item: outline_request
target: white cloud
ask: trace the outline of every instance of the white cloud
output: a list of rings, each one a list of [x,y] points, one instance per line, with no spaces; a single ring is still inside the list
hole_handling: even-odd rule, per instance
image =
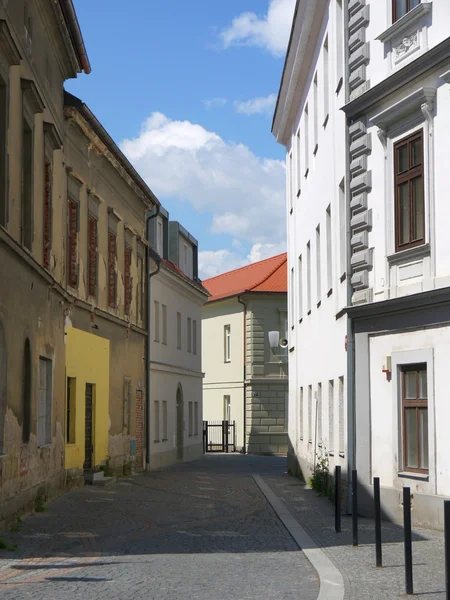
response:
[[[143,124],[140,134],[134,139],[124,140],[120,146],[160,200],[175,198],[188,202],[194,210],[212,213],[212,233],[226,234],[251,244],[281,244],[285,238],[285,167],[282,161],[257,157],[246,145],[225,141],[218,135],[188,121],[174,121],[160,113],[153,113]],[[198,232],[192,231],[193,235],[198,236]]]
[[[258,97],[245,101],[235,101],[234,105],[238,113],[249,115],[256,114],[263,114],[270,115],[274,112],[277,96],[275,93],[265,97]]]
[[[243,248],[242,243],[231,245],[237,250],[233,251],[226,249],[222,249],[214,251],[200,251],[198,256],[199,264],[199,273],[201,279],[206,279],[243,266],[266,259],[286,251],[286,244],[282,242],[278,244],[255,244],[251,247],[250,252],[246,255],[238,252]]]
[[[235,45],[244,45],[261,47],[267,50],[275,56],[280,57],[284,55],[286,51],[294,10],[295,0],[270,0],[267,14],[261,17],[252,12],[245,12],[234,18],[230,26],[221,31],[220,36],[225,48]]]
[[[227,99],[222,97],[217,97],[215,98],[202,100],[204,105],[208,110],[212,108],[216,108],[216,107],[220,108],[226,105],[227,103]]]

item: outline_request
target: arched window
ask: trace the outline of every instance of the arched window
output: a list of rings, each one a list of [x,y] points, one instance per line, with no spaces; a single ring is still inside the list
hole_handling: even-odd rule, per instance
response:
[[[5,419],[7,404],[7,357],[6,340],[3,326],[0,321],[0,454],[5,453],[4,442]]]
[[[28,443],[30,436],[31,414],[31,400],[32,380],[31,357],[31,351],[29,339],[25,339],[23,362],[23,396],[22,400],[23,414],[22,439],[22,443]]]

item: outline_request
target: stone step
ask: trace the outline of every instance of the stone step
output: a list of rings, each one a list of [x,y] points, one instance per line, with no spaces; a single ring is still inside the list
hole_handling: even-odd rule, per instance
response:
[[[101,478],[95,479],[92,481],[92,485],[97,486],[107,486],[112,484],[115,483],[116,479],[115,477],[105,477]]]

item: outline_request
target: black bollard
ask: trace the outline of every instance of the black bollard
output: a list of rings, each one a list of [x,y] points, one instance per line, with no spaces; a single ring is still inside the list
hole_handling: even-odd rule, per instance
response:
[[[341,466],[335,466],[335,532],[340,534],[341,530]]]
[[[381,513],[380,490],[380,481],[379,477],[374,477],[374,501],[375,523],[376,552],[376,567],[382,567],[382,549],[381,526]]]
[[[403,487],[403,503],[404,525],[404,541],[405,563],[405,570],[406,592],[408,594],[413,594],[413,576],[412,553],[412,541],[411,518],[411,510],[410,487]]]
[[[357,490],[357,470],[353,468],[352,473],[352,519],[353,541],[353,545],[354,547],[358,546],[358,513]]]
[[[444,522],[445,544],[445,570],[446,592],[446,600],[450,600],[450,500],[446,500],[444,503]]]

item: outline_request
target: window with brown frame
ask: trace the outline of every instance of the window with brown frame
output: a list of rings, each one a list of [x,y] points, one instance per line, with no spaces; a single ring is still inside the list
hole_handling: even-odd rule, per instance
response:
[[[411,10],[420,4],[422,0],[392,0],[392,4],[393,22],[395,22],[407,14]]]
[[[50,159],[46,157],[44,165],[44,208],[43,241],[43,266],[48,270],[50,266],[50,259],[52,239],[52,163]]]
[[[429,466],[428,453],[428,404],[427,381],[427,366],[425,362],[421,364],[407,365],[401,367],[402,410],[403,432],[403,467],[405,471],[428,473]]]
[[[78,264],[77,247],[78,225],[78,203],[69,198],[68,201],[68,232],[67,255],[68,272],[67,283],[72,287],[76,288],[78,284]]]
[[[109,307],[114,308],[116,307],[116,272],[115,268],[116,264],[116,236],[113,232],[109,231],[108,234],[108,303]]]
[[[394,144],[395,210],[395,240],[396,252],[424,244],[425,240],[424,180],[423,157],[423,129],[414,134]]]
[[[132,284],[131,271],[132,253],[132,249],[129,245],[125,245],[125,258],[124,281],[124,289],[125,296],[124,303],[124,311],[126,315],[129,315],[131,306],[132,296]]]
[[[96,297],[97,293],[97,273],[98,251],[98,242],[97,238],[98,232],[98,223],[96,218],[89,213],[88,220],[88,290],[89,296]]]

